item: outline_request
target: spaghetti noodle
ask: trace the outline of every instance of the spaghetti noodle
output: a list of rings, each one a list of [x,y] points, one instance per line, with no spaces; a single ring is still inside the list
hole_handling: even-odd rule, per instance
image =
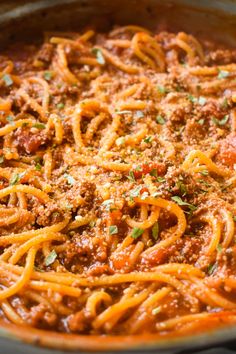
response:
[[[235,106],[235,66],[233,52],[222,49],[220,59],[215,53],[217,45],[197,41],[191,34],[162,32],[157,34],[136,26],[118,27],[105,35],[94,32],[46,34],[44,43],[23,57],[9,47],[1,58],[0,147],[0,322],[40,329],[85,335],[142,335],[147,333],[162,336],[192,333],[203,324],[215,327],[236,323],[236,252],[235,233],[236,211],[235,177],[236,155]],[[28,53],[28,45],[22,45],[21,52]]]

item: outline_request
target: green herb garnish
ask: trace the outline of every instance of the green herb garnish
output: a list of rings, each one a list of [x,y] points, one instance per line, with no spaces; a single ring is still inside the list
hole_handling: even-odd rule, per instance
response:
[[[133,171],[130,171],[128,176],[127,177],[130,181],[135,182],[135,178],[134,173]]]
[[[198,172],[200,173],[200,174],[204,176],[210,175],[209,174],[208,170],[203,170]]]
[[[156,240],[158,239],[159,233],[159,225],[157,221],[153,226],[152,229],[152,237]]]
[[[92,55],[93,53],[96,57],[97,62],[101,65],[104,65],[105,63],[105,59],[102,52],[99,48],[92,48],[91,53],[92,51]]]
[[[35,166],[35,168],[37,171],[41,171],[42,167],[41,164],[37,163]]]
[[[164,118],[160,115],[159,114],[156,118],[156,122],[159,124],[164,125],[166,122]]]
[[[203,119],[201,119],[197,121],[198,124],[203,125],[205,122],[205,120]]]
[[[52,73],[50,71],[46,71],[43,76],[44,76],[44,79],[48,81],[50,81],[52,77]]]
[[[179,196],[174,196],[170,198],[180,206],[186,206],[192,211],[196,210],[197,208],[197,207],[193,205],[183,201]]]
[[[49,265],[53,264],[57,257],[57,254],[55,250],[52,250],[48,256],[46,257],[44,262],[45,266],[49,266]]]
[[[226,115],[220,120],[215,117],[212,117],[212,121],[213,121],[215,125],[223,126],[224,125],[228,122],[229,116],[230,115]]]
[[[117,234],[118,233],[118,229],[116,225],[111,225],[109,228],[109,234],[112,235]]]
[[[219,70],[219,72],[217,78],[219,79],[223,79],[228,77],[229,76],[229,72],[224,70]]]
[[[136,239],[141,236],[144,232],[144,230],[140,228],[135,227],[132,231],[131,236],[132,238]]]
[[[8,115],[6,118],[7,121],[12,125],[14,125],[14,118],[12,116]]]
[[[61,102],[59,103],[58,103],[56,107],[59,109],[63,109],[65,105],[65,104]]]
[[[13,81],[10,75],[8,74],[4,74],[2,77],[3,81],[5,82],[6,86],[11,86],[13,83]]]
[[[208,274],[211,275],[214,273],[217,268],[217,263],[213,263],[215,264],[210,264],[208,267]]]
[[[158,84],[157,89],[160,94],[165,94],[169,92],[169,91],[166,87],[159,85]]]
[[[34,128],[41,129],[41,130],[46,128],[45,124],[41,123],[35,123],[35,124],[31,126]]]
[[[17,173],[11,176],[10,180],[9,181],[9,185],[13,185],[17,184],[24,175],[25,173],[23,172],[21,173]]]
[[[151,143],[152,141],[152,136],[149,136],[143,139],[145,143]]]

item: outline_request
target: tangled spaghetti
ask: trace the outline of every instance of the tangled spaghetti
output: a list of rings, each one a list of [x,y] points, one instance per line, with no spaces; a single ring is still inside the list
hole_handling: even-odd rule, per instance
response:
[[[42,46],[22,45],[17,50],[9,47],[0,59],[0,139],[0,317],[3,322],[49,330],[87,335],[133,335],[150,333],[162,336],[191,333],[207,324],[216,327],[236,322],[236,250],[235,237],[236,203],[235,185],[236,147],[236,76],[235,52],[196,40],[192,35],[184,33],[175,34],[164,32],[156,34],[136,26],[118,27],[105,35],[90,30],[82,34],[74,33],[46,34]]]

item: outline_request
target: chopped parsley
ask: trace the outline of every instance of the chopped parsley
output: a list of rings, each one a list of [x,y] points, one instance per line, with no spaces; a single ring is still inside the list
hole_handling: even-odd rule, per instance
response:
[[[181,181],[179,179],[176,184],[176,185],[180,191],[180,192],[182,196],[186,195],[187,191],[186,185]]]
[[[41,171],[42,167],[41,164],[37,163],[36,162],[35,168],[37,171]]]
[[[149,136],[143,139],[145,143],[151,143],[152,141],[152,136]]]
[[[118,229],[116,225],[111,225],[109,228],[109,234],[112,235],[117,234],[118,233]]]
[[[197,100],[195,96],[194,98],[194,96],[190,94],[190,95],[187,96],[188,100],[193,103],[195,103]]]
[[[217,78],[220,79],[224,79],[228,77],[229,76],[229,72],[224,70],[219,70],[219,72]]]
[[[96,57],[97,62],[101,65],[104,65],[105,63],[105,59],[102,52],[99,48],[92,48],[91,53],[92,51],[92,55],[93,53]]]
[[[24,175],[25,173],[23,172],[21,173],[17,173],[11,176],[10,180],[9,181],[9,185],[12,185],[10,186],[17,184]]]
[[[215,264],[210,264],[208,267],[208,274],[211,275],[215,272],[216,269],[217,271],[217,263],[213,263]]]
[[[200,119],[196,122],[199,123],[197,124],[204,125],[205,121],[204,119]]]
[[[157,176],[157,182],[161,183],[165,182],[165,178],[159,176],[158,178]]]
[[[52,77],[52,73],[50,71],[46,71],[43,76],[44,76],[44,79],[48,81],[50,81]]]
[[[144,230],[140,228],[134,227],[136,228],[133,228],[131,235],[132,238],[136,239],[140,237],[144,232]]]
[[[233,219],[235,223],[236,221],[236,215],[233,215]]]
[[[158,92],[163,95],[164,94],[168,93],[169,91],[166,87],[159,85],[157,87]]]
[[[226,115],[220,120],[215,117],[212,117],[212,121],[213,121],[215,125],[221,126],[225,125],[228,121],[229,117],[229,115]]]
[[[203,170],[199,172],[200,174],[204,176],[208,176],[209,174],[208,170]]]
[[[150,175],[157,178],[158,176],[157,169],[153,168],[155,169],[153,169],[150,171]]]
[[[130,181],[135,182],[135,178],[134,173],[133,171],[130,171],[128,176],[127,177]]]
[[[192,211],[196,210],[197,208],[197,207],[193,205],[183,201],[179,196],[174,196],[170,198],[180,206],[186,206]]]
[[[59,103],[58,103],[56,107],[59,109],[63,109],[65,105],[63,105],[65,104],[61,102]]]
[[[130,114],[133,112],[129,110],[124,110],[120,111],[118,110],[117,109],[116,114],[122,114],[120,115],[125,114]]]
[[[199,183],[203,184],[207,187],[208,187],[212,186],[207,182],[205,180],[201,180],[202,179],[198,180],[199,182]]]
[[[45,124],[41,123],[35,123],[35,124],[31,126],[34,128],[41,129],[41,130],[46,128]]]
[[[159,233],[159,225],[157,221],[156,224],[155,222],[152,228],[152,237],[156,240],[158,239]]]
[[[218,244],[217,247],[217,251],[218,253],[222,252],[222,248],[223,249],[221,244]]]
[[[57,254],[55,250],[52,250],[47,257],[46,257],[44,262],[45,266],[49,266],[49,265],[53,264],[57,257]]]
[[[14,118],[10,115],[9,114],[6,118],[7,121],[12,125],[14,125]]]
[[[11,86],[13,83],[13,81],[10,75],[8,74],[4,74],[2,77],[3,81],[4,81],[6,86]]]
[[[165,120],[161,115],[158,115],[156,118],[156,122],[159,124],[164,125],[166,121]]]
[[[224,98],[224,99],[221,105],[222,108],[227,109],[229,105],[228,102],[227,98]]]

